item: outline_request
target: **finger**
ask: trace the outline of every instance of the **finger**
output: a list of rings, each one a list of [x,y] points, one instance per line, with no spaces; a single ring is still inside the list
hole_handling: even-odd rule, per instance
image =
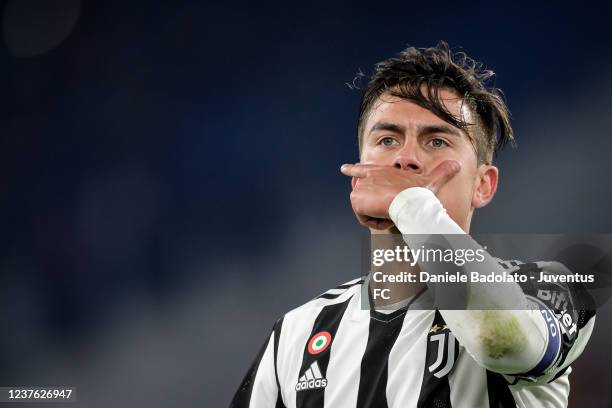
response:
[[[343,174],[347,176],[361,178],[363,178],[367,176],[367,169],[362,166],[358,165],[350,164],[343,164],[340,169]]]
[[[391,220],[379,218],[372,217],[368,217],[366,221],[365,225],[371,228],[378,230],[386,230],[394,226],[393,222]]]
[[[391,167],[389,166],[385,166],[369,164],[355,163],[357,164],[343,164],[340,169],[343,174],[349,176],[353,177],[364,178],[368,176],[369,172],[375,169],[382,169],[386,167]]]
[[[432,171],[428,177],[430,180],[427,187],[435,193],[439,192],[439,189],[455,176],[461,169],[461,165],[458,161],[452,160],[447,160],[443,162]]]

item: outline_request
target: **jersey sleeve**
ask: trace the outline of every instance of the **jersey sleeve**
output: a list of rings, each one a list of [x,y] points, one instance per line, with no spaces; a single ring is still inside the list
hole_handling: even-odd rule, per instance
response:
[[[527,275],[529,279],[521,285],[523,291],[534,307],[539,309],[547,325],[547,341],[546,346],[538,363],[530,371],[512,375],[513,382],[539,383],[552,381],[561,376],[583,351],[592,333],[595,320],[595,309],[588,294],[579,283],[540,282],[541,275],[571,275],[570,271],[561,262],[544,262],[522,263],[518,261],[501,261],[502,265],[509,269],[509,272]]]
[[[280,329],[282,325],[282,318],[274,326],[272,331],[263,345],[241,383],[230,405],[231,408],[271,408],[284,407],[280,390],[277,374],[276,366],[278,345],[278,341],[280,337]]]

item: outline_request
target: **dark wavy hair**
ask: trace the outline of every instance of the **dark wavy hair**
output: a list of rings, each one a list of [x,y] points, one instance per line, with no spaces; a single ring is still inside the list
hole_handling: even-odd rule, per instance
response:
[[[479,164],[484,163],[490,164],[499,150],[509,143],[514,145],[513,131],[510,122],[510,114],[500,89],[487,85],[495,75],[493,71],[483,68],[482,64],[469,57],[463,52],[453,52],[445,41],[440,41],[435,47],[425,48],[410,47],[400,52],[397,56],[377,63],[374,68],[374,73],[362,93],[357,126],[359,146],[361,152],[365,124],[371,109],[378,98],[384,94],[390,95],[411,101],[432,112],[446,122],[466,132],[475,147]],[[468,123],[450,113],[438,96],[441,89],[452,90],[463,99],[463,103],[467,103],[476,119],[477,123]],[[350,87],[359,88],[356,83],[366,76],[360,71]],[[471,125],[477,125],[470,131]]]

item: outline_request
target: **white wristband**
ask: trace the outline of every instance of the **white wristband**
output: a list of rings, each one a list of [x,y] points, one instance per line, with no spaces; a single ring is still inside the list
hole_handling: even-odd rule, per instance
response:
[[[391,203],[389,209],[389,214],[391,219],[402,234],[465,234],[464,230],[450,218],[439,200],[431,190],[421,187],[411,187],[400,192]]]

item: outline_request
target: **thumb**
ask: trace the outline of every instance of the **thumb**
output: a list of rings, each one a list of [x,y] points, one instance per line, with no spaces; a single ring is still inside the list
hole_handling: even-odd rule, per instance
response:
[[[433,191],[435,193],[437,193],[443,185],[444,185],[451,179],[459,172],[461,168],[461,164],[457,161],[453,160],[446,160],[439,165],[433,170],[431,172],[429,176],[429,182],[426,187]]]

